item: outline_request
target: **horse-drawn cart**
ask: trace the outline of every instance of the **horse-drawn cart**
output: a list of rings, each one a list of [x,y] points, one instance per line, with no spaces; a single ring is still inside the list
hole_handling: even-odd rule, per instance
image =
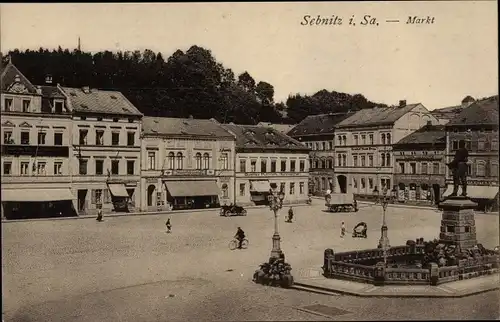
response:
[[[358,212],[358,206],[353,194],[351,193],[332,193],[326,195],[325,198],[327,210],[333,212],[352,212],[350,211]]]

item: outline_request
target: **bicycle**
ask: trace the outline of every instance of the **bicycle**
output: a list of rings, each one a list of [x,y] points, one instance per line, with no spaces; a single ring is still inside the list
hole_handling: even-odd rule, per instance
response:
[[[238,248],[239,244],[239,241],[236,239],[234,239],[229,242],[229,246],[230,250],[234,250]],[[242,249],[246,249],[247,248],[249,243],[248,239],[244,238],[242,241],[241,245]]]

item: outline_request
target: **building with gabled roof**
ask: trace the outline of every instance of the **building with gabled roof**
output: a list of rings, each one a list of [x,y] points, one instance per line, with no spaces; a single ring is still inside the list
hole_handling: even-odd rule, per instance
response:
[[[335,129],[336,140],[335,145],[335,171],[337,179],[337,192],[351,192],[359,196],[373,196],[373,191],[380,191],[382,187],[386,187],[390,190],[395,190],[393,177],[394,167],[392,145],[427,124],[437,125],[439,121],[421,103],[407,104],[405,100],[401,100],[398,106],[384,107],[378,107],[360,110],[338,123]]]
[[[309,194],[324,195],[328,189],[333,191],[336,185],[334,165],[335,126],[342,121],[355,113],[353,112],[344,112],[340,113],[334,113],[314,115],[307,116],[287,134],[296,139],[304,144],[311,149],[309,156],[310,171]]]
[[[76,215],[73,202],[75,198],[70,189],[72,177],[70,159],[72,152],[71,138],[72,134],[72,123],[71,110],[67,105],[63,95],[56,87],[50,86],[50,90],[45,86],[34,85],[10,60],[7,65],[2,67],[0,71],[1,97],[1,109],[2,149],[1,153],[2,215],[8,219],[40,217],[69,216]]]
[[[469,152],[468,177],[468,183],[467,192],[468,196],[478,203],[481,208],[488,209],[494,206],[498,207],[499,175],[498,165],[499,161],[498,154],[498,134],[499,118],[498,94],[484,99],[478,100],[465,108],[445,125],[446,133],[446,161],[451,162],[457,149],[458,149],[460,140],[465,141],[465,145]],[[448,186],[444,196],[449,195],[452,191],[452,182],[451,173],[448,168],[446,174]]]
[[[266,127],[271,127],[282,133],[286,134],[296,125],[294,124],[283,124],[267,122],[260,122],[256,125]]]
[[[469,106],[476,101],[475,100],[474,98],[470,96],[466,96],[462,101],[460,105],[453,106],[442,108],[432,110],[431,113],[433,115],[439,119],[440,124],[444,125],[445,124],[455,117],[465,108]]]
[[[132,211],[140,207],[140,182],[141,124],[142,114],[121,92],[95,89],[87,87],[77,88],[58,86],[64,96],[69,107],[72,111],[73,127],[72,139],[73,151],[71,156],[72,182],[72,188],[77,200],[76,207],[79,214],[93,214],[100,209],[104,212],[123,212]]]
[[[285,193],[284,203],[290,204],[297,203],[304,203],[308,198],[307,186],[308,182],[308,154],[310,149],[298,141],[270,127],[255,126],[249,125],[221,124],[224,128],[236,137],[236,167],[235,171],[236,203],[245,205],[267,204],[267,196],[271,187],[275,187]]]
[[[143,211],[152,211],[169,209],[188,209],[217,207],[235,202],[235,180],[234,176],[235,158],[235,137],[215,120],[157,117],[143,117],[142,144],[141,150],[142,164],[141,182],[143,187],[141,197]]]

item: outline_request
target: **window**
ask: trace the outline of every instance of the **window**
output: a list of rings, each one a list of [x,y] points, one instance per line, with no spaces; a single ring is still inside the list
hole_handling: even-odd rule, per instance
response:
[[[354,155],[356,156],[353,156],[353,166],[356,167],[358,166],[358,156]]]
[[[326,143],[324,142],[322,142],[322,150],[326,150]]]
[[[296,161],[294,160],[290,160],[290,172],[295,172],[296,170]]]
[[[21,144],[25,145],[29,145],[30,143],[29,144],[30,138],[30,132],[21,132]]]
[[[245,183],[240,183],[239,188],[240,196],[245,196]]]
[[[366,188],[366,182],[365,178],[361,178],[361,188],[364,189]]]
[[[369,189],[371,190],[375,187],[374,186],[373,178],[369,178],[368,181],[369,185]]]
[[[295,183],[290,183],[289,189],[289,193],[290,195],[294,195],[295,193]]]
[[[104,135],[104,131],[100,130],[97,130],[96,133],[96,140],[95,144],[98,145],[103,145],[104,143],[103,139]]]
[[[370,134],[369,137],[369,144],[372,145],[374,144],[374,138],[373,134]]]
[[[384,167],[385,165],[386,158],[385,157],[385,153],[381,153],[381,166]]]
[[[341,154],[338,154],[337,156],[338,164],[339,168],[342,164],[342,158]]]
[[[13,143],[12,131],[4,131],[3,139],[3,143],[6,144],[13,144],[14,142]]]
[[[304,194],[304,186],[305,186],[304,182],[300,182],[299,185],[299,194],[302,195]]]
[[[467,164],[467,175],[470,176],[472,175],[472,168],[470,164]]]
[[[11,175],[12,173],[12,162],[4,162],[3,165],[3,174],[6,175]]]
[[[105,160],[100,160],[96,159],[95,162],[95,174],[98,175],[103,175],[104,161]]]
[[[381,134],[381,144],[384,145],[385,145],[386,138],[385,134]]]
[[[428,174],[428,164],[424,162],[424,163],[421,164],[421,173],[424,174]]]
[[[356,188],[357,188],[357,182],[356,178],[353,178],[353,187]]]
[[[251,160],[251,172],[256,172],[256,162],[255,160]]]
[[[416,174],[416,163],[410,163],[410,173],[412,174]]]
[[[79,162],[79,174],[82,175],[86,175],[87,173],[87,168],[88,160],[82,159],[80,159]]]
[[[358,135],[354,135],[354,145],[359,145]]]
[[[269,170],[273,173],[277,172],[276,171],[276,160],[271,160],[271,170]]]
[[[499,174],[498,163],[491,163],[490,168],[490,176],[495,178],[498,177]]]
[[[246,160],[244,159],[240,159],[239,163],[240,165],[240,172],[246,172]],[[201,158],[201,155],[200,156]]]
[[[127,145],[130,146],[134,146],[135,144],[135,133],[133,132],[128,132],[127,135]]]
[[[486,150],[486,143],[485,139],[479,139],[478,142],[478,149],[479,151],[483,151]]]
[[[342,144],[342,136],[338,136],[338,145],[341,146]]]
[[[55,112],[58,113],[62,113],[63,111],[63,103],[58,101],[54,103],[55,107]]]
[[[203,157],[204,165],[204,169],[209,169],[210,167],[210,158],[208,153],[204,153]]]
[[[458,141],[454,140],[453,142],[452,140],[452,150],[458,150]]]
[[[172,152],[171,151],[168,155],[168,167],[171,171],[172,170],[175,168],[175,154]]]
[[[94,195],[91,201],[94,204],[102,204],[103,200],[103,193],[102,189],[95,189],[94,191],[93,189]]]
[[[386,135],[386,142],[387,144],[391,144],[391,135],[392,134],[388,133]]]
[[[300,172],[304,172],[305,170],[305,162],[304,160],[300,160],[299,163],[299,170]]]
[[[342,138],[343,140],[343,144],[345,147],[347,140],[345,134]]]
[[[55,145],[59,146],[63,144],[63,133],[54,133],[54,145]]]
[[[36,166],[37,171],[37,175],[46,175],[46,162],[37,162],[37,168]]]
[[[222,153],[221,156],[221,169],[223,169],[225,170],[229,168],[229,166],[228,153]]]
[[[465,140],[465,148],[469,151],[473,150],[472,149],[472,144],[471,140]]]
[[[391,166],[391,155],[388,153],[386,153],[386,166]]]
[[[120,174],[119,173],[119,160],[111,160],[111,174],[116,175]]]
[[[286,170],[286,160],[281,160],[281,172],[285,172]]]
[[[113,122],[119,122],[119,118],[113,118]]]
[[[476,168],[476,176],[480,177],[478,176],[484,177],[486,174],[485,168],[485,164],[482,162],[478,162]]]
[[[38,135],[38,145],[45,145],[46,143],[46,133],[42,132],[39,132]]]
[[[328,144],[329,148],[329,150],[332,150],[333,148],[333,142],[330,141]]]
[[[177,169],[183,169],[183,154],[180,152],[178,152],[177,155]]]
[[[492,138],[491,145],[491,151],[498,151],[498,139],[494,138],[493,140]]]
[[[366,145],[366,135],[361,135],[362,140],[362,144],[365,145]]]
[[[369,166],[372,167],[373,167],[373,155],[369,155]]]
[[[267,161],[265,160],[261,160],[261,172],[263,173],[267,172]]]
[[[285,191],[286,187],[286,183],[285,182],[281,182],[280,185],[280,191],[286,192]]]
[[[54,175],[62,175],[62,164],[64,163],[60,162],[54,162]]]
[[[365,155],[362,155],[361,158],[361,166],[364,167],[365,167],[366,163],[365,165],[366,159]]]
[[[13,100],[10,98],[5,98],[5,111],[10,111],[12,110],[12,106]]]
[[[22,106],[23,110],[22,111],[26,113],[29,112],[30,112],[30,100],[23,100],[22,103],[23,105]]]
[[[439,163],[433,163],[433,174],[439,174],[440,166],[439,168]]]
[[[148,151],[148,170],[152,170],[156,168],[156,153],[152,151]]]
[[[113,132],[112,135],[112,145],[115,146],[119,145],[119,132]]]
[[[86,145],[87,143],[87,137],[88,131],[86,130],[81,130],[83,129],[79,130],[79,144],[82,145]]]
[[[196,153],[195,157],[196,165],[196,169],[201,170],[202,168],[202,157],[201,153],[197,152],[199,153]]]
[[[127,175],[134,175],[135,173],[135,161],[133,160],[127,160]]]
[[[345,155],[342,155],[342,164],[345,168],[347,161],[346,163],[347,155],[343,154]]]
[[[454,233],[455,231],[455,226],[449,225],[447,226],[446,227],[446,232]]]
[[[228,198],[228,186],[225,182],[222,186],[223,198]]]
[[[401,162],[399,164],[399,172],[403,174],[405,173],[405,163]]]

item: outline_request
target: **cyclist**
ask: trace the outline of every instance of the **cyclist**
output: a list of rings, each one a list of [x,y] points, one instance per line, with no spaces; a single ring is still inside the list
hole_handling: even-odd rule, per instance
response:
[[[245,237],[245,234],[243,230],[239,227],[237,229],[236,235],[233,237],[238,240],[239,243],[238,248],[239,249],[243,248],[242,247],[242,243]]]

